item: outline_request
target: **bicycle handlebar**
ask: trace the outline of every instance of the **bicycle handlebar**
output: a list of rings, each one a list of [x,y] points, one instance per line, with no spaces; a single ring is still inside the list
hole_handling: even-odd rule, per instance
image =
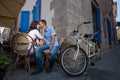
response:
[[[84,22],[82,23],[87,24],[92,23],[90,21],[88,22]]]
[[[74,35],[78,33],[80,31],[78,31],[80,27],[81,26],[85,24],[87,24],[91,23],[89,20],[88,22],[84,22],[80,24],[77,26],[76,25],[77,29],[78,30],[75,30],[76,28],[72,31],[72,35]]]
[[[91,23],[89,20],[88,22],[84,22],[79,25],[78,24],[77,33],[78,31],[80,26],[82,26],[82,25]]]

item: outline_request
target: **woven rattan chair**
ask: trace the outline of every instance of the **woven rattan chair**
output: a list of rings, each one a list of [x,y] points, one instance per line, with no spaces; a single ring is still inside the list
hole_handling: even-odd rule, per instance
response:
[[[12,43],[12,47],[15,54],[16,53],[17,56],[14,64],[12,68],[12,73],[14,69],[14,68],[18,62],[19,62],[21,58],[24,58],[24,63],[26,64],[26,68],[27,68],[29,75],[31,73],[30,62],[30,57],[33,56],[34,56],[35,47],[34,49],[35,46],[33,45],[35,44],[33,39],[28,35],[26,34],[19,33],[17,34],[13,37]]]

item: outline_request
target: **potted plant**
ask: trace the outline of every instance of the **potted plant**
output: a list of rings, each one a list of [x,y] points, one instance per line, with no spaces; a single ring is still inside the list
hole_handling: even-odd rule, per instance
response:
[[[3,78],[5,75],[6,70],[9,64],[9,59],[5,56],[0,56],[0,79],[4,79]]]

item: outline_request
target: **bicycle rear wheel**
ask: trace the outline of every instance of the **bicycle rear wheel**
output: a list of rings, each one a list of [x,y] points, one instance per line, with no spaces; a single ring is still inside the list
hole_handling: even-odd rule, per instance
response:
[[[74,57],[77,52],[77,46],[70,46],[66,48],[63,52],[61,56],[61,64],[64,71],[68,74],[72,76],[78,76],[84,73],[87,67],[88,63],[88,59],[86,54],[83,49],[79,48],[79,53],[76,59],[74,59]]]

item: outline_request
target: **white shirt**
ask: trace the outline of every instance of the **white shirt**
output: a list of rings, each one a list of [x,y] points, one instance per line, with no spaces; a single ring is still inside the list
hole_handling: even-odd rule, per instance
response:
[[[28,31],[28,35],[32,37],[32,38],[31,40],[31,38],[29,36],[28,38],[29,42],[32,42],[32,40],[38,39],[43,39],[43,38],[37,29],[35,29],[31,30],[29,33]],[[33,43],[29,44],[28,50],[31,48],[32,44]],[[33,51],[33,47],[30,51],[31,54]]]
[[[34,40],[38,38],[40,39],[44,39],[43,38],[37,29],[35,29],[31,30],[29,33],[28,31],[28,35],[32,37]]]

